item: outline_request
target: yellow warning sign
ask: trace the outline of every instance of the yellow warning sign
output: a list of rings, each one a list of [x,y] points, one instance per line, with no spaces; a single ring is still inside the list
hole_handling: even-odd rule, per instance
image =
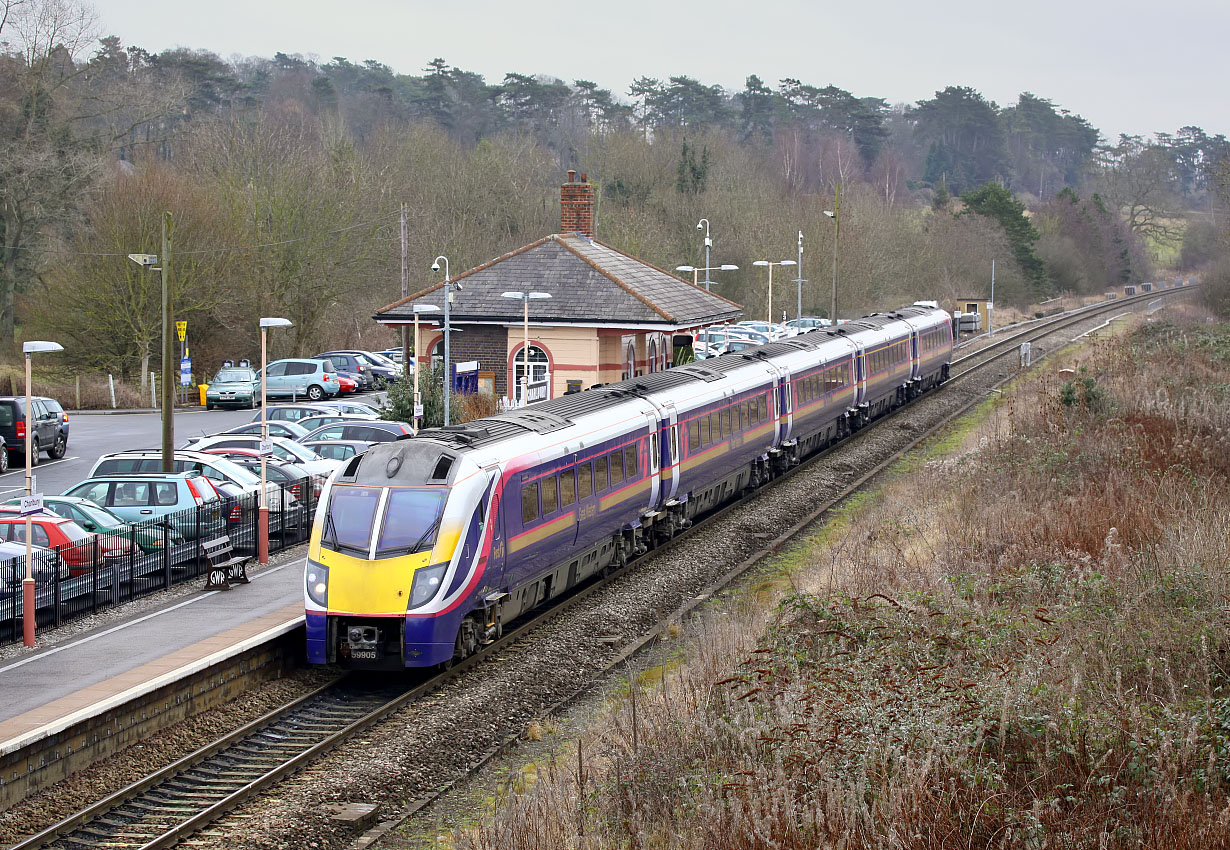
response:
[[[187,321],[176,321],[176,329],[178,340],[182,342],[186,339]]]

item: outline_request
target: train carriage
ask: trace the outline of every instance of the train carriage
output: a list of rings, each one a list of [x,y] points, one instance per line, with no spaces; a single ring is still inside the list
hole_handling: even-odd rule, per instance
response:
[[[503,625],[558,594],[665,541],[706,511],[733,500],[947,377],[952,348],[950,316],[942,310],[913,307],[576,394],[449,428],[423,430],[418,437],[379,445],[354,458],[327,483],[313,528],[305,577],[308,661],[377,669],[448,664],[500,635]]]

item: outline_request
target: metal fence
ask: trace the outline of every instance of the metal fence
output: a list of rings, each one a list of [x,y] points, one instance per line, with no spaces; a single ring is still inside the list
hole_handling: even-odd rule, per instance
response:
[[[256,557],[259,515],[259,491],[207,502],[201,506],[101,533],[77,545],[36,551],[33,557],[36,630],[44,630],[206,575],[221,557]],[[272,554],[308,539],[323,477],[305,477],[294,483],[269,486],[269,550]],[[25,556],[0,563],[0,645],[23,639]]]

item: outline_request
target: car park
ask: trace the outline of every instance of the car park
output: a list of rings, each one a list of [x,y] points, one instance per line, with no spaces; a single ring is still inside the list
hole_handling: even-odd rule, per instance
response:
[[[46,452],[51,459],[60,459],[66,454],[69,435],[69,417],[55,399],[34,395],[31,399],[32,453],[31,466],[38,465],[41,452]],[[11,462],[24,461],[26,430],[25,418],[26,410],[24,396],[0,397],[0,435],[7,453],[4,463],[4,470]]]
[[[103,563],[127,556],[132,551],[133,545],[126,539],[111,535],[92,535],[73,520],[45,511],[23,518],[17,505],[0,507],[0,539],[24,544],[26,524],[29,519],[32,545],[56,550],[73,574],[83,572],[94,565],[96,553]]]
[[[259,403],[259,385],[256,370],[245,367],[224,367],[209,381],[206,393],[206,409],[211,410],[217,407],[230,407],[253,408]]]
[[[258,372],[258,393],[260,379],[267,383],[264,391],[267,398],[280,397],[304,398],[313,402],[338,395],[342,390],[328,362],[312,359],[298,359],[293,358],[279,360],[269,364],[262,375]]]
[[[174,454],[175,472],[198,472],[212,481],[230,482],[248,493],[258,493],[260,488],[259,480],[242,468],[216,455],[189,449],[177,449]],[[140,450],[106,454],[99,458],[90,473],[93,478],[102,475],[134,472],[151,474],[161,472],[162,453],[158,450]]]
[[[361,402],[349,401],[329,401],[321,404],[335,409],[340,413],[351,415],[371,417],[372,418],[378,418],[380,414],[379,409],[370,405]]]
[[[830,320],[823,318],[806,316],[801,318],[785,321],[784,326],[788,328],[793,328],[803,333],[830,326]]]
[[[63,495],[44,495],[43,500],[44,510],[74,521],[89,533],[119,536],[131,540],[144,552],[160,551],[164,544],[164,534],[161,529],[140,525],[133,525],[114,512],[88,499]],[[169,537],[170,545],[177,545],[183,542],[183,536],[174,531]],[[2,503],[6,505],[20,505],[21,498],[15,498]]]
[[[300,442],[304,443],[336,439],[341,440],[355,440],[373,443],[397,440],[412,433],[412,426],[408,423],[379,420],[340,422],[321,426],[312,432]]]
[[[338,373],[350,378],[356,382],[358,391],[363,392],[371,390],[374,385],[372,377],[370,364],[353,353],[341,352],[328,352],[321,354],[315,355],[313,359],[329,362]]]
[[[331,413],[309,417],[299,420],[298,424],[311,431],[323,425],[349,421],[372,421],[375,417],[365,415],[345,414],[335,411]]]
[[[266,420],[269,437],[283,437],[289,439],[297,439],[307,434],[310,429],[303,428],[296,422],[288,420]],[[262,424],[258,421],[230,429],[221,433],[228,434],[253,435],[262,435]]]
[[[169,518],[175,531],[187,539],[197,539],[198,530],[202,538],[217,530],[217,524],[222,519],[219,492],[212,482],[198,471],[171,473],[145,473],[135,472],[95,475],[66,490],[64,495],[80,497],[101,505],[128,522],[142,523],[161,518]],[[195,508],[205,508],[204,512],[197,516]]]
[[[271,459],[266,459],[265,469],[267,480],[274,482],[291,493],[297,499],[303,500],[310,486],[314,495],[318,495],[320,491],[319,480],[307,473],[300,466]],[[230,450],[225,456],[247,469],[255,475],[260,475],[260,459],[256,454],[247,450]]]
[[[329,358],[337,363],[339,358],[347,358],[348,367],[338,364],[349,371],[360,369],[368,378],[372,389],[382,390],[400,378],[403,371],[399,363],[377,353],[359,350],[341,350],[326,352],[317,356]]]

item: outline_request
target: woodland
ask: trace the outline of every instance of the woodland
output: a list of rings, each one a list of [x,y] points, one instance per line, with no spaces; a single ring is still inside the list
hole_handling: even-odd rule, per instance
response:
[[[918,300],[986,296],[995,260],[997,302],[1028,305],[1061,293],[1093,295],[1159,276],[1214,268],[1226,252],[1228,140],[1195,126],[1110,140],[1078,114],[1032,92],[1001,106],[970,87],[952,85],[917,103],[895,103],[796,78],[769,82],[753,75],[735,92],[685,76],[633,79],[622,93],[586,81],[511,72],[493,81],[437,58],[406,74],[375,61],[288,55],[223,58],[203,48],[150,52],[101,32],[90,10],[70,0],[0,0],[0,359],[14,357],[20,339],[44,337],[62,341],[75,368],[142,376],[159,362],[161,278],[127,259],[128,253],[160,253],[163,211],[172,211],[175,318],[189,320],[194,355],[209,362],[256,353],[256,315],[286,315],[295,328],[273,340],[273,356],[302,355],[335,346],[386,347],[394,337],[371,320],[373,312],[401,296],[400,208],[408,207],[410,292],[433,283],[432,257],[446,255],[457,273],[558,230],[558,191],[568,168],[584,172],[597,187],[596,239],[662,268],[705,264],[699,219],[710,221],[714,264],[737,264],[740,270],[715,273],[716,291],[762,316],[767,282],[753,260],[795,259],[801,233],[804,314],[827,316],[834,273],[838,280],[838,315],[847,316]],[[795,315],[794,281],[776,288],[773,312]],[[840,188],[840,237],[834,271],[834,210]]]

